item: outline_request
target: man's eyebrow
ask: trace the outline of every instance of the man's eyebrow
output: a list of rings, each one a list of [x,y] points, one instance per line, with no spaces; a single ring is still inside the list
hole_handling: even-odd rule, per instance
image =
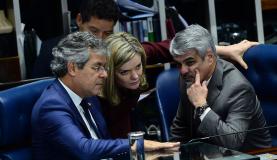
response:
[[[193,57],[189,57],[185,59],[184,58],[183,62],[188,61],[194,60],[194,58]]]
[[[92,65],[99,66],[104,66],[105,64],[101,62],[95,62],[97,63],[93,63]]]
[[[97,28],[98,27],[93,26],[89,26],[90,29],[101,30]]]

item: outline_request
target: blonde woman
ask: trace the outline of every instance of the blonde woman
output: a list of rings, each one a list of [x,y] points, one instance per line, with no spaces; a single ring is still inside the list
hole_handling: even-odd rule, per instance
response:
[[[102,98],[100,98],[101,104],[103,108],[103,112],[107,122],[108,127],[113,138],[119,138],[126,137],[128,132],[131,130],[131,111],[136,105],[141,92],[147,89],[148,86],[145,75],[146,57],[145,52],[142,46],[138,40],[130,34],[124,32],[121,32],[110,35],[106,40],[111,54],[109,61],[109,65],[108,78],[104,86],[103,91]]]

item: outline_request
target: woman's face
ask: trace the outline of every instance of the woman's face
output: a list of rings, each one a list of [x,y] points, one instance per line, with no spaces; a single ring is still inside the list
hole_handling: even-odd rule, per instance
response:
[[[121,87],[133,90],[138,89],[140,84],[140,77],[142,76],[143,72],[141,57],[139,54],[135,54],[135,56],[129,61],[123,64],[120,68],[116,70],[115,75],[116,84],[120,86]]]

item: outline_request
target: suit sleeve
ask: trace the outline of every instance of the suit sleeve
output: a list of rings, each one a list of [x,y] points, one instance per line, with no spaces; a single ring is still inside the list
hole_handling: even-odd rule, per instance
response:
[[[142,45],[146,53],[147,59],[147,64],[165,63],[168,62],[172,61],[173,59],[169,51],[169,48],[170,40],[163,40],[165,41],[157,42],[143,42]]]
[[[129,147],[127,139],[118,139],[112,140],[96,139],[88,138],[83,134],[84,132],[76,124],[76,120],[74,120],[74,116],[66,109],[62,107],[56,106],[46,107],[47,109],[42,110],[40,113],[40,125],[41,129],[45,132],[44,134],[49,141],[49,142],[55,149],[65,153],[77,159],[100,159],[120,156],[129,152]]]
[[[250,125],[251,120],[254,114],[255,108],[257,108],[256,103],[257,103],[256,96],[254,92],[250,86],[246,85],[241,85],[231,90],[230,89],[229,97],[227,97],[225,103],[220,107],[225,107],[226,112],[228,112],[226,118],[219,115],[212,110],[205,116],[198,129],[199,132],[206,136],[209,136],[225,134],[231,134],[226,136],[221,136],[211,139],[216,141],[215,144],[221,144],[229,148],[233,149],[237,149],[241,148],[244,142],[246,137],[246,133],[232,134],[233,133],[248,130]],[[218,97],[219,100],[222,97]]]

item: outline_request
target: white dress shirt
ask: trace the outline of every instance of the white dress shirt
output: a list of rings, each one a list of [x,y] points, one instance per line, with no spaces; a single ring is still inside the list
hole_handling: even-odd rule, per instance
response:
[[[69,88],[59,79],[59,81],[65,89],[67,93],[68,93],[74,104],[79,112],[89,131],[92,138],[94,139],[98,139],[97,135],[92,127],[92,126],[89,125],[88,121],[85,116],[84,113],[84,111],[81,105],[80,104],[82,100],[82,98],[76,94]],[[94,119],[91,115],[91,114],[90,112],[90,116],[92,120],[96,127],[97,127],[97,126]]]

